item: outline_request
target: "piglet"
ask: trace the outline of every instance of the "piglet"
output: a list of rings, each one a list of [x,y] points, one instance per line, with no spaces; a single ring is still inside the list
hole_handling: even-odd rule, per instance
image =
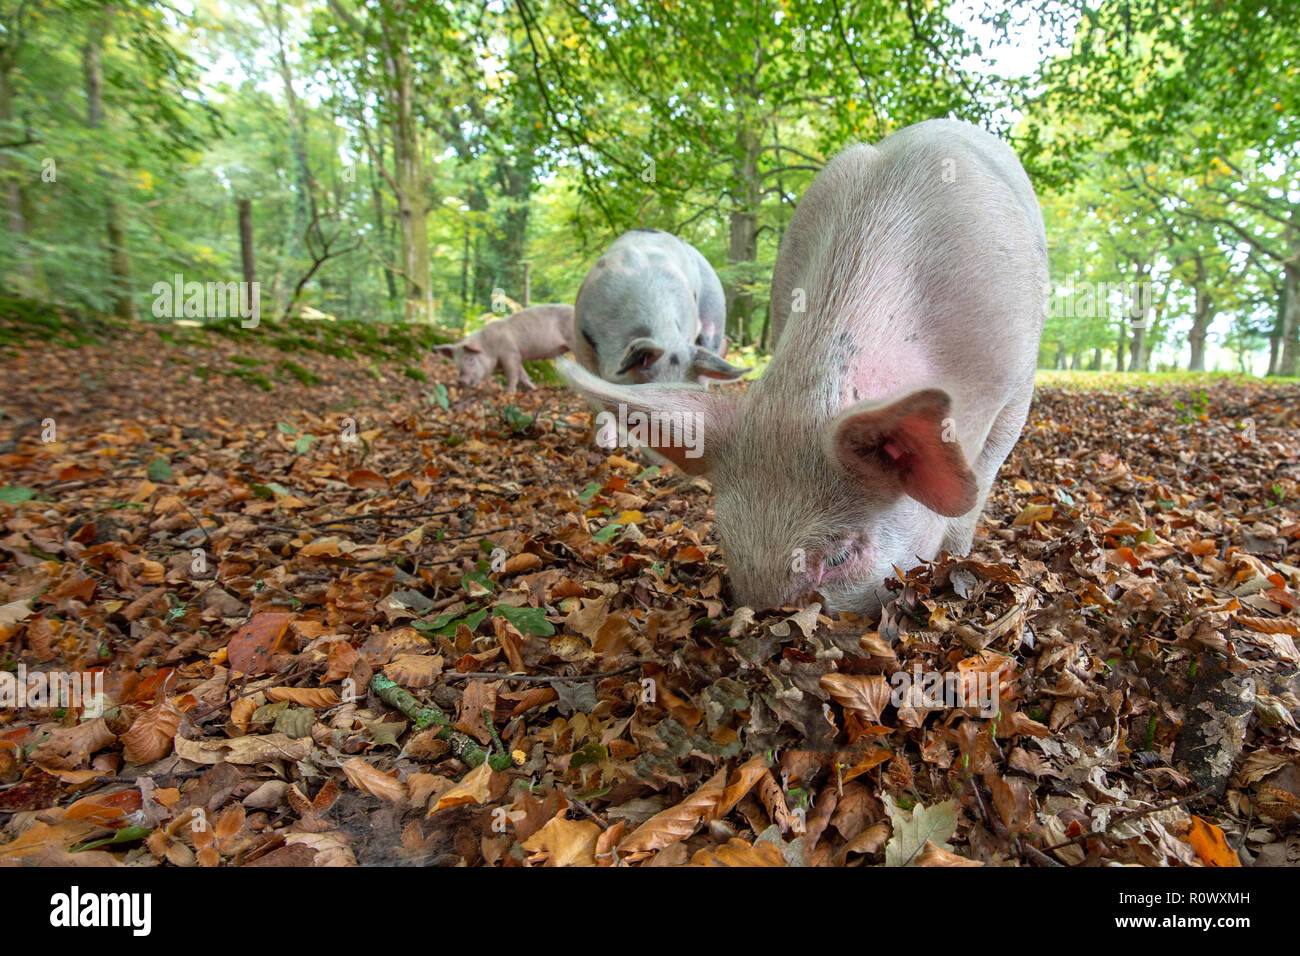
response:
[[[581,286],[575,304],[575,357],[588,371],[608,381],[620,383],[669,382],[740,378],[748,370],[725,363],[725,300],[721,283],[708,261],[695,247],[668,233],[651,229],[636,229],[621,235],[592,267]]]
[[[528,307],[508,317],[488,323],[481,329],[459,342],[437,346],[434,352],[452,357],[458,371],[460,385],[471,386],[488,377],[499,368],[505,373],[507,391],[514,392],[520,383],[525,390],[535,388],[521,362],[557,357],[572,349],[573,319],[574,310],[572,306],[561,304],[547,304]]]
[[[1043,224],[1033,187],[1013,152],[996,138],[964,122],[932,120],[903,129],[874,145],[855,145],[823,168],[801,201],[780,246],[771,289],[771,322],[778,343],[766,373],[741,396],[681,385],[621,386],[602,381],[564,360],[560,370],[587,397],[630,420],[659,420],[651,446],[686,472],[710,475],[717,498],[715,516],[736,601],[760,607],[780,605],[816,589],[836,609],[872,614],[888,597],[885,580],[941,552],[968,553],[984,501],[1028,414],[1047,299],[1047,253]],[[697,439],[689,449],[672,440],[683,433]],[[694,429],[672,429],[689,415]]]

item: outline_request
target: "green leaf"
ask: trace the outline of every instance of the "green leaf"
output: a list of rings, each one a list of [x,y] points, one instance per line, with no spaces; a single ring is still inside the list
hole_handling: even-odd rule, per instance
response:
[[[456,613],[440,615],[429,621],[413,621],[412,626],[422,634],[451,637],[462,622],[472,631],[475,631],[483,620],[488,614],[488,609],[484,608],[474,611],[462,617],[457,617]]]
[[[316,435],[302,435],[295,440],[295,450],[298,455],[304,454],[309,450],[316,439]]]
[[[250,485],[250,489],[256,497],[266,500],[272,500],[277,497],[289,496],[290,492],[285,487],[276,482],[272,482],[265,485],[259,484],[254,484]]]
[[[556,633],[554,625],[546,619],[546,608],[514,607],[498,604],[493,613],[497,616],[503,617],[522,632],[539,636],[552,636]]]
[[[649,480],[657,477],[660,473],[660,466],[656,465],[652,465],[644,469],[635,477],[635,481]]]
[[[524,431],[534,423],[534,417],[523,412],[516,406],[509,404],[502,410],[502,417],[513,431],[518,432]]]
[[[449,410],[449,401],[448,390],[445,384],[437,383],[434,387],[433,394],[430,400],[438,405],[444,410]]]
[[[578,500],[583,504],[589,503],[592,499],[600,490],[602,486],[597,482],[590,482],[578,496]]]
[[[147,468],[147,474],[150,480],[157,481],[169,481],[173,479],[173,473],[167,459],[163,458],[158,458],[149,462]]]
[[[622,526],[619,522],[611,522],[592,534],[592,539],[600,543],[608,543],[614,536]]]
[[[128,843],[140,840],[150,835],[152,829],[136,826],[125,826],[111,836],[83,843],[75,844],[69,849],[73,852],[79,852],[94,849],[102,846]]]
[[[18,486],[7,485],[0,488],[0,502],[9,503],[18,503],[30,500],[35,497],[35,491],[24,487]]]
[[[290,423],[284,422],[279,422],[277,425],[278,430],[285,435],[294,435],[298,433],[298,429]]]
[[[592,741],[572,754],[569,765],[570,769],[576,768],[588,764],[599,763],[609,759],[609,752],[606,746]]]
[[[461,585],[463,587],[470,583],[477,583],[485,589],[489,591],[495,590],[495,584],[487,575],[484,571],[478,570],[466,573],[462,578]]]
[[[957,823],[955,805],[951,799],[928,808],[918,803],[910,813],[898,806],[887,792],[882,798],[892,825],[892,835],[886,847],[886,866],[904,866],[913,865],[917,856],[922,852],[927,841],[934,843],[942,849],[952,851],[952,846],[947,842],[955,832]]]

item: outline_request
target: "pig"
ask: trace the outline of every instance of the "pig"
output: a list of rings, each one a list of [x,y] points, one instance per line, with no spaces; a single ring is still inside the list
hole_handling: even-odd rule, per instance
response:
[[[691,245],[667,232],[651,229],[635,229],[621,235],[598,260],[583,281],[575,303],[574,356],[584,368],[607,381],[625,384],[738,378],[748,371],[725,362],[725,300],[721,283],[707,259]]]
[[[457,368],[459,383],[467,387],[488,378],[498,367],[505,373],[507,392],[514,392],[519,384],[526,390],[535,388],[521,362],[557,357],[573,349],[573,307],[565,304],[547,304],[527,307],[508,317],[488,323],[481,329],[459,342],[436,346],[434,352],[452,357]]]
[[[817,591],[832,609],[873,615],[889,597],[885,580],[943,552],[966,554],[996,472],[1018,440],[1031,401],[1037,353],[1046,314],[1048,271],[1046,239],[1034,189],[1014,153],[997,138],[963,122],[933,119],[839,154],[815,178],[792,218],[779,250],[771,288],[771,323],[777,345],[766,373],[741,396],[679,384],[618,385],[599,380],[566,359],[560,371],[594,403],[667,420],[692,416],[698,440],[693,448],[673,447],[673,432],[663,429],[651,447],[687,473],[710,475],[716,497],[715,520],[735,601],[757,607],[782,605]]]

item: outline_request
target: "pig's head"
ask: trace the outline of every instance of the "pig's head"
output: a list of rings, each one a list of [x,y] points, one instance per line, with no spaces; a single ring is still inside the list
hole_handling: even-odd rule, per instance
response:
[[[731,365],[696,340],[699,328],[697,295],[679,269],[659,263],[653,269],[642,263],[636,269],[604,258],[598,262],[580,288],[575,305],[575,355],[584,367],[607,381],[624,385],[705,381],[709,379],[735,379],[747,374],[747,369]]]
[[[884,583],[895,572],[937,555],[950,518],[967,514],[977,505],[978,485],[957,441],[944,432],[952,401],[942,389],[924,389],[883,402],[863,401],[838,411],[833,396],[809,387],[806,401],[790,402],[788,388],[764,388],[765,375],[743,397],[687,385],[621,386],[601,381],[565,360],[560,369],[573,385],[597,405],[616,413],[619,407],[661,417],[660,435],[672,434],[662,423],[691,415],[697,440],[682,447],[660,444],[652,449],[688,473],[709,476],[716,494],[716,521],[736,601],[758,607],[776,606],[817,590],[834,609],[873,614],[888,596]]]
[[[648,336],[631,340],[615,363],[610,363],[609,380],[622,384],[668,383],[709,379],[731,380],[746,375],[748,369],[731,365],[719,356],[701,346],[679,344],[675,347],[667,348]]]
[[[459,385],[472,386],[489,376],[495,364],[486,355],[481,343],[472,337],[458,343],[446,344],[435,347],[435,353],[450,357],[457,368]]]

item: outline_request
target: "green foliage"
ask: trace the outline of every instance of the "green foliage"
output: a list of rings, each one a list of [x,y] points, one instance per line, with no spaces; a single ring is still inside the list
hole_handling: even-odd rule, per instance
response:
[[[390,3],[383,0],[244,0],[179,8],[154,0],[0,4],[0,199],[8,225],[0,239],[0,354],[24,343],[103,340],[126,301],[144,320],[175,321],[172,282],[238,283],[243,277],[237,203],[249,201],[262,337],[290,357],[269,369],[244,356],[226,373],[267,389],[277,380],[318,384],[302,353],[402,362],[405,376],[423,381],[422,356],[524,297],[526,271],[531,302],[572,301],[591,262],[620,231],[640,225],[668,229],[697,244],[728,288],[731,359],[762,371],[771,269],[794,206],[824,162],[842,148],[932,116],[966,117],[1010,136],[1033,175],[1042,202],[1056,284],[1077,290],[1053,301],[1077,306],[1080,285],[1149,281],[1155,294],[1140,331],[1127,315],[1064,309],[1049,316],[1040,364],[1101,369],[1188,364],[1191,338],[1222,349],[1208,364],[1246,369],[1268,348],[1276,370],[1295,375],[1300,356],[1300,320],[1287,325],[1285,303],[1300,301],[1296,196],[1300,191],[1300,5],[1256,0],[1173,6],[1153,0],[1027,0],[986,9],[981,30],[970,30],[968,7],[951,2],[763,0],[748,4],[659,0],[518,0],[512,3]],[[1058,45],[1024,78],[1004,78],[987,66],[986,51],[1025,20],[1039,20]],[[234,317],[201,315],[202,330],[167,330],[180,341],[239,340],[250,333]],[[430,321],[408,322],[410,285],[426,265]],[[412,263],[402,222],[415,196],[426,255]],[[540,384],[559,384],[548,364],[528,367]],[[98,76],[102,115],[93,114],[92,76]]]

